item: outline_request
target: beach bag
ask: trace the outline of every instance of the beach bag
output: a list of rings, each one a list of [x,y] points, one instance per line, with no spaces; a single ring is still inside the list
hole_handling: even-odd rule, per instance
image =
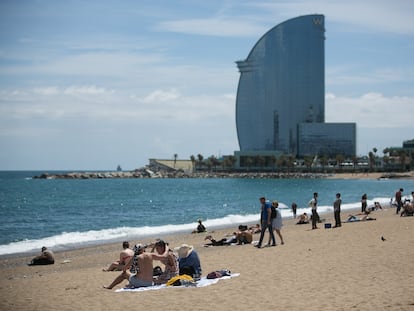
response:
[[[159,266],[157,266],[153,268],[153,276],[158,276],[162,275],[163,272],[161,267]]]
[[[219,270],[211,272],[207,275],[207,279],[211,279],[220,278],[224,276],[231,276],[231,274],[230,270],[226,269],[221,269],[223,270]]]
[[[179,275],[171,278],[166,284],[166,286],[178,286],[185,285],[187,286],[191,284],[195,284],[194,279],[190,276],[185,274],[183,275]]]

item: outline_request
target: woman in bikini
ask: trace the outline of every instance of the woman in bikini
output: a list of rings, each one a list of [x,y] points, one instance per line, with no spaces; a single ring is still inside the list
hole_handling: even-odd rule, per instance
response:
[[[168,253],[167,257],[160,260],[165,266],[163,273],[155,279],[154,278],[154,283],[157,284],[163,284],[165,283],[173,277],[178,275],[179,270],[178,267],[178,259],[174,252],[171,249]],[[155,244],[155,249],[158,254],[163,254],[165,251],[166,247],[166,243],[162,240],[158,240]]]

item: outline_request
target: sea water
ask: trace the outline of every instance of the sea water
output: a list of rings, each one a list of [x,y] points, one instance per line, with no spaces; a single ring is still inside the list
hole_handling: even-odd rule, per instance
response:
[[[297,214],[309,212],[308,203],[314,192],[319,192],[318,209],[320,213],[331,211],[336,192],[342,193],[342,210],[359,208],[362,194],[368,193],[368,206],[373,206],[376,200],[387,209],[398,188],[403,188],[405,197],[411,199],[411,191],[414,191],[414,182],[410,180],[334,179],[266,179],[209,178],[185,179],[32,179],[43,172],[3,171],[0,175],[0,255],[37,252],[43,245],[56,250],[62,250],[125,240],[137,240],[184,232],[190,232],[196,228],[198,219],[202,219],[207,229],[227,227],[236,227],[240,224],[255,223],[259,221],[260,211],[259,197],[264,196],[270,200],[278,200],[283,218],[292,217],[291,203],[296,202],[298,206]]]

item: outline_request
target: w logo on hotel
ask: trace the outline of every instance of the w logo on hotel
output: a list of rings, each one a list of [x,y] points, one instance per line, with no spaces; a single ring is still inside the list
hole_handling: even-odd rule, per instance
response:
[[[313,23],[316,25],[321,25],[323,23],[323,19],[321,18],[313,18]]]

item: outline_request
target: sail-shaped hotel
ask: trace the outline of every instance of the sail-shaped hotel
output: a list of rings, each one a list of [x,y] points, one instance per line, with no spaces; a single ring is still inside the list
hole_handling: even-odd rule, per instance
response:
[[[323,154],[329,156],[340,154],[352,157],[356,152],[356,123],[325,123],[325,19],[323,15],[315,14],[298,17],[288,20],[272,28],[257,41],[245,60],[236,62],[240,73],[236,103],[236,123],[240,152],[235,152],[239,155],[270,154],[274,152],[299,156]]]

